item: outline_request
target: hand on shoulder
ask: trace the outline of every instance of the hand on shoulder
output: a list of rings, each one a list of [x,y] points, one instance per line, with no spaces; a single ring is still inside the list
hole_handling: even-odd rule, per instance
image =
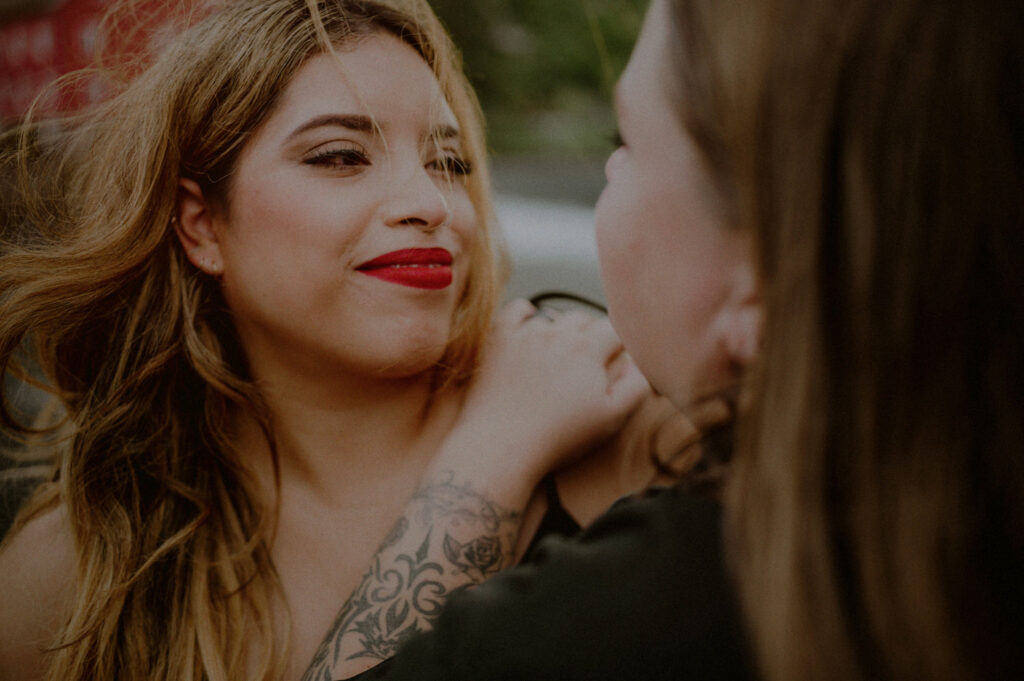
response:
[[[476,454],[510,473],[532,477],[534,484],[546,473],[573,459],[586,449],[612,436],[651,391],[645,379],[629,358],[607,319],[573,312],[540,315],[527,301],[517,300],[507,305],[497,318],[480,367],[470,387],[453,436],[473,439],[487,446]]]

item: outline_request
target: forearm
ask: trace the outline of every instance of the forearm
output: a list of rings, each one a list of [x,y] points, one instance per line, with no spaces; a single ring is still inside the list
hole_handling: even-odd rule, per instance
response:
[[[501,488],[470,480],[473,476],[446,468],[428,474],[377,551],[363,580],[345,603],[304,676],[304,681],[330,681],[355,675],[391,656],[402,642],[416,632],[430,629],[449,595],[483,581],[512,562],[524,503],[529,495],[528,484]]]

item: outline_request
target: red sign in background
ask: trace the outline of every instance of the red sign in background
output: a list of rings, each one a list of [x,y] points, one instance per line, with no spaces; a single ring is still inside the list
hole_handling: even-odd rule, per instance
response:
[[[0,25],[0,122],[9,122],[22,116],[40,92],[59,76],[93,64],[100,25],[111,4],[109,0],[64,0],[45,13],[27,17]],[[69,92],[62,93],[60,103],[62,109],[75,108],[102,98],[104,89],[96,78]],[[149,39],[154,40],[159,33],[155,24],[150,24]],[[156,46],[152,45],[139,45],[131,48],[139,51]],[[55,105],[51,103],[43,106],[44,111],[53,109]]]

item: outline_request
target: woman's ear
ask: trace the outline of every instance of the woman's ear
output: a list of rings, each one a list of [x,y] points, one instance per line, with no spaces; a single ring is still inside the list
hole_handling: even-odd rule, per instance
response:
[[[217,233],[214,223],[214,213],[209,202],[198,183],[191,179],[181,178],[178,185],[176,213],[174,222],[177,235],[190,262],[203,272],[212,276],[218,276],[223,273],[224,265]]]
[[[727,352],[734,363],[744,367],[749,366],[756,358],[760,349],[762,321],[762,308],[759,300],[751,300],[738,308],[733,314],[733,321],[725,340]]]
[[[724,352],[728,364],[741,369],[747,367],[756,359],[761,345],[763,308],[760,292],[760,282],[752,262],[745,259],[733,270],[732,291],[728,301],[720,312],[717,325],[720,346]]]

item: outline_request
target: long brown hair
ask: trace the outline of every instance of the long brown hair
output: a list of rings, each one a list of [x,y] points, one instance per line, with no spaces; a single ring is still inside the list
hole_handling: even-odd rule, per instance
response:
[[[380,3],[357,0],[234,0],[207,11],[154,61],[103,104],[66,120],[29,122],[11,134],[20,136],[17,155],[4,159],[18,171],[17,225],[4,225],[7,241],[0,256],[0,368],[5,375],[42,376],[41,386],[58,396],[67,418],[41,430],[66,434],[53,478],[20,515],[19,524],[60,503],[65,506],[77,547],[77,588],[68,619],[51,656],[47,679],[197,679],[276,678],[282,673],[287,633],[274,623],[270,607],[279,586],[267,551],[275,513],[262,507],[232,438],[231,415],[241,408],[259,420],[273,444],[265,407],[248,374],[217,283],[188,264],[171,226],[179,177],[193,178],[215,197],[227,194],[236,157],[296,71],[309,57],[378,31],[393,34],[417,50],[435,71],[462,129],[465,154],[476,170],[467,183],[479,220],[471,277],[457,310],[453,338],[438,371],[437,386],[459,381],[472,371],[499,292],[499,262],[489,228],[491,216],[481,120],[477,106],[443,28],[423,0]],[[17,412],[5,380],[0,415],[8,430],[31,430]],[[254,647],[261,652],[254,672],[248,654]]]
[[[769,679],[1005,679],[1024,675],[1024,354],[1019,344],[1024,330],[1024,69],[1020,39],[1024,26],[1022,5],[991,0],[936,1],[898,0],[719,2],[715,0],[670,0],[678,33],[674,65],[681,114],[733,210],[731,229],[747,229],[755,239],[766,312],[762,354],[747,381],[749,409],[741,416],[739,442],[726,496],[729,545],[763,674]]]

